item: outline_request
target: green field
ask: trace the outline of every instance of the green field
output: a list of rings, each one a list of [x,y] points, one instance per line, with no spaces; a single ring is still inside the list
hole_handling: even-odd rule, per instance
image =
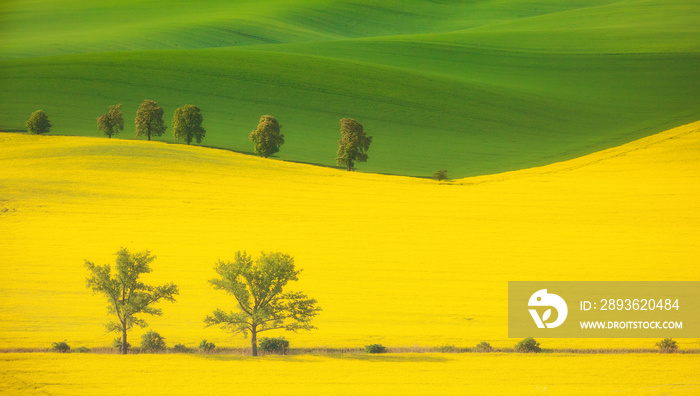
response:
[[[253,145],[246,139],[262,114],[276,115],[287,138],[279,158],[334,166],[340,117],[356,118],[374,138],[369,161],[358,170],[424,176],[444,167],[453,178],[542,165],[582,155],[700,119],[700,6],[694,1],[615,1],[593,0],[565,1],[325,1],[297,0],[288,2],[252,1],[193,3],[182,1],[105,1],[95,5],[88,1],[4,1],[0,7],[0,129],[20,131],[32,110],[45,109],[54,125],[52,133],[98,136],[95,120],[111,104],[122,103],[127,127],[118,137],[133,138],[133,115],[142,99],[154,99],[164,107],[168,124],[176,107],[194,103],[202,108],[207,136],[202,144],[250,153]],[[172,140],[169,129],[162,139]]]

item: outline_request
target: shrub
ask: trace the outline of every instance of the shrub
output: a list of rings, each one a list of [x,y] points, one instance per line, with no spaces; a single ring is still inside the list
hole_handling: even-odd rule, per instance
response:
[[[55,351],[61,353],[65,353],[70,352],[70,346],[64,341],[60,342],[56,342],[52,343],[51,351]]]
[[[441,169],[442,170],[435,171],[433,174],[433,178],[439,181],[445,180],[448,178],[447,175],[447,170]]]
[[[112,346],[117,349],[120,350],[122,349],[122,339],[120,338],[115,338],[113,341]],[[127,349],[129,349],[131,348],[131,344],[127,342]]]
[[[519,352],[523,352],[528,353],[530,352],[535,353],[542,352],[538,342],[531,337],[522,340],[515,345],[515,350]]]
[[[262,337],[258,342],[260,350],[266,353],[275,353],[286,354],[286,352],[289,347],[289,341],[282,337],[272,338],[266,337]]]
[[[90,352],[90,349],[84,346],[82,346],[73,350],[76,352],[79,353],[86,353]]]
[[[474,351],[477,352],[489,352],[493,351],[493,349],[491,345],[488,342],[482,341],[474,347]]]
[[[380,344],[373,344],[369,345],[365,345],[365,352],[368,353],[372,354],[385,353],[388,351],[386,347]]]
[[[434,348],[435,351],[441,353],[449,353],[454,352],[456,351],[456,347],[453,345],[446,344],[444,345],[438,346]]]
[[[655,344],[655,345],[659,347],[661,353],[669,353],[674,352],[678,350],[677,342],[674,340],[670,338],[666,338]]]
[[[149,352],[153,353],[162,351],[166,349],[164,338],[158,333],[154,331],[150,331],[142,335],[141,340],[141,345],[140,349],[144,352]]]
[[[183,344],[176,344],[172,349],[173,352],[178,353],[188,353],[192,351]]]
[[[199,349],[203,350],[205,352],[212,352],[216,347],[214,343],[208,342],[207,341],[205,338],[199,345]]]

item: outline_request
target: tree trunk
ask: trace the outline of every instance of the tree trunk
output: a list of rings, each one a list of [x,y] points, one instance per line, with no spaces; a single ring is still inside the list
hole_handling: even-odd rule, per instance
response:
[[[257,332],[255,327],[254,327],[251,333],[251,342],[252,352],[252,356],[256,356],[258,355],[257,350]]]
[[[347,171],[352,171],[352,162],[348,161],[347,167]]]
[[[148,141],[152,140],[151,139],[151,135],[149,131],[148,136]]]
[[[122,354],[126,355],[127,353],[127,333],[126,326],[123,326],[122,331]]]

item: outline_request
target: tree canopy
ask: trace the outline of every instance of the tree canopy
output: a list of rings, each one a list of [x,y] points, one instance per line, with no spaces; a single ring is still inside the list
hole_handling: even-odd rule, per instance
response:
[[[367,152],[372,141],[372,137],[367,135],[362,125],[355,120],[345,118],[340,120],[341,130],[341,138],[338,142],[338,151],[336,160],[338,165],[346,166],[348,171],[352,171],[356,162],[366,162],[368,158]]]
[[[31,114],[29,119],[25,124],[30,134],[42,134],[49,133],[52,126],[47,116],[43,110],[37,110]]]
[[[189,145],[194,140],[200,144],[206,132],[202,126],[203,118],[199,107],[192,105],[185,105],[175,110],[175,112],[172,120],[173,136],[176,141],[184,141]]]
[[[110,138],[114,134],[118,134],[119,132],[124,130],[124,124],[123,115],[121,109],[122,104],[116,104],[118,105],[109,106],[109,111],[97,118],[97,123],[98,129]]]
[[[152,306],[161,300],[175,302],[174,296],[179,294],[178,288],[173,282],[160,286],[153,286],[147,285],[139,280],[141,275],[152,271],[150,265],[155,258],[148,250],[132,254],[126,249],[122,248],[116,254],[115,274],[110,265],[100,266],[86,260],[85,267],[91,272],[87,280],[87,287],[91,288],[94,293],[102,293],[108,300],[108,313],[117,317],[116,321],[109,322],[106,327],[109,332],[122,332],[121,352],[126,355],[128,346],[127,339],[127,331],[135,325],[143,328],[148,325],[142,318],[135,316],[140,314],[161,316],[163,310]]]
[[[279,151],[281,145],[284,144],[284,135],[280,133],[280,125],[274,117],[269,115],[263,115],[260,119],[257,129],[250,133],[249,138],[255,145],[254,150],[257,155],[262,156],[266,158]]]
[[[163,117],[164,113],[163,109],[155,101],[146,99],[140,105],[137,111],[135,119],[135,124],[136,130],[135,137],[146,136],[150,142],[152,136],[161,136],[166,131],[167,127],[164,123]]]
[[[300,270],[295,269],[294,260],[291,256],[277,252],[267,254],[263,252],[255,261],[245,252],[237,251],[233,262],[218,262],[214,268],[219,277],[209,281],[215,289],[225,291],[234,296],[237,302],[236,310],[227,312],[217,309],[203,320],[207,326],[219,325],[223,329],[246,336],[250,332],[253,357],[257,355],[257,332],[281,329],[289,331],[308,330],[316,328],[309,323],[321,310],[316,304],[316,300],[310,298],[303,293],[283,290],[290,281],[297,281]]]

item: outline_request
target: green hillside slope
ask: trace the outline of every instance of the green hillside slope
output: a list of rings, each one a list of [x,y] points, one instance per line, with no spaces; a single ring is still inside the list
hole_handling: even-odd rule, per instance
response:
[[[356,117],[375,138],[368,163],[359,165],[359,170],[425,176],[442,167],[457,177],[523,168],[576,157],[700,118],[700,27],[700,6],[690,1],[668,2],[656,1],[578,1],[374,2],[370,1],[210,2],[203,6],[184,3],[103,2],[93,8],[76,1],[20,4],[12,1],[2,5],[3,39],[0,43],[0,74],[0,128],[21,129],[30,112],[42,107],[53,121],[55,134],[98,135],[94,120],[111,104],[123,103],[127,127],[120,137],[133,137],[133,115],[143,98],[155,99],[165,107],[167,122],[178,105],[197,104],[203,109],[207,134],[204,144],[248,152],[253,149],[247,138],[261,114],[273,114],[280,122],[287,139],[279,158],[334,166],[339,117]]]

